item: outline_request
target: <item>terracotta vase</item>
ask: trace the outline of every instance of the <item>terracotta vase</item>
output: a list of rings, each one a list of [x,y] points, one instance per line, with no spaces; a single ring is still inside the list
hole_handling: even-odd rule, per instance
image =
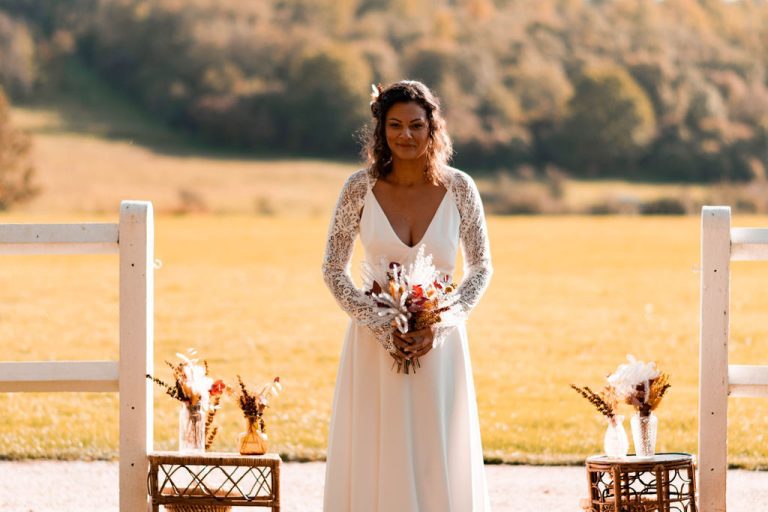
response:
[[[266,453],[268,449],[268,439],[266,434],[261,431],[259,423],[259,417],[255,416],[246,416],[247,426],[246,431],[241,433],[238,438],[239,453],[243,455],[261,455]]]

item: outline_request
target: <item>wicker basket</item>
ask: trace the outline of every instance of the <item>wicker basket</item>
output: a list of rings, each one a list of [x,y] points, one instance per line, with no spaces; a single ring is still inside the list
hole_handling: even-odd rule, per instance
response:
[[[230,512],[232,508],[231,506],[221,505],[197,504],[164,504],[164,509],[169,512]]]
[[[207,504],[197,503],[193,504],[183,503],[176,503],[172,504],[164,504],[163,507],[168,512],[231,512],[232,507],[228,505],[214,504]],[[203,495],[202,491],[196,490],[189,493],[189,495]],[[224,493],[216,493],[222,495]]]

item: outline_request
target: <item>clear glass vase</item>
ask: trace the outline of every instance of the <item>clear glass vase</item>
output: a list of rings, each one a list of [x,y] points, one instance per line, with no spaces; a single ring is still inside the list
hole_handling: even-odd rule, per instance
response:
[[[604,438],[604,449],[605,453],[608,457],[617,458],[626,457],[628,452],[629,444],[628,438],[625,430],[623,424],[624,417],[619,414],[609,418]]]
[[[179,416],[179,452],[205,452],[205,419],[199,404],[192,406],[184,404],[180,407]]]
[[[246,431],[241,433],[238,438],[238,443],[239,453],[243,455],[261,455],[266,453],[268,448],[268,439],[266,434],[262,432],[260,425],[259,416],[246,416],[247,426]]]
[[[658,418],[651,412],[647,415],[642,415],[638,412],[633,415],[631,419],[631,427],[636,455],[639,457],[651,457],[655,455],[655,448],[657,436]]]

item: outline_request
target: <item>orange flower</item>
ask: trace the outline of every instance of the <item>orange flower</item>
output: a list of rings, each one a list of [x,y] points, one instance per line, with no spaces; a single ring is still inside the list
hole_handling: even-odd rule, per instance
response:
[[[209,392],[211,396],[217,396],[222,394],[227,387],[223,380],[219,379],[214,382],[211,387]]]

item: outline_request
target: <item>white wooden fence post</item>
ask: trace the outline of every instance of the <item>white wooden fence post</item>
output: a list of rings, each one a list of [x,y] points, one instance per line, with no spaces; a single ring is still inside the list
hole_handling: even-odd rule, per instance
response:
[[[147,453],[153,449],[153,392],[152,383],[146,379],[145,374],[153,374],[153,315],[154,247],[153,211],[151,203],[126,201],[121,204],[119,231],[120,271],[120,348],[119,371],[120,432],[119,459],[120,492],[119,496],[120,510],[126,512],[148,510],[147,488],[146,483],[148,468]]]
[[[0,362],[0,392],[119,392],[120,419],[119,474],[120,479],[119,500],[121,511],[134,512],[148,509],[146,478],[148,471],[147,453],[153,449],[153,387],[144,375],[153,372],[153,292],[154,236],[152,203],[128,201],[121,203],[120,224],[0,224],[0,254],[97,254],[120,253],[120,361]]]
[[[731,256],[730,207],[704,207],[702,215],[701,266],[701,328],[699,377],[700,381],[699,414],[699,509],[703,512],[726,512],[727,439],[727,404],[729,388],[728,371],[729,301],[730,262]]]

